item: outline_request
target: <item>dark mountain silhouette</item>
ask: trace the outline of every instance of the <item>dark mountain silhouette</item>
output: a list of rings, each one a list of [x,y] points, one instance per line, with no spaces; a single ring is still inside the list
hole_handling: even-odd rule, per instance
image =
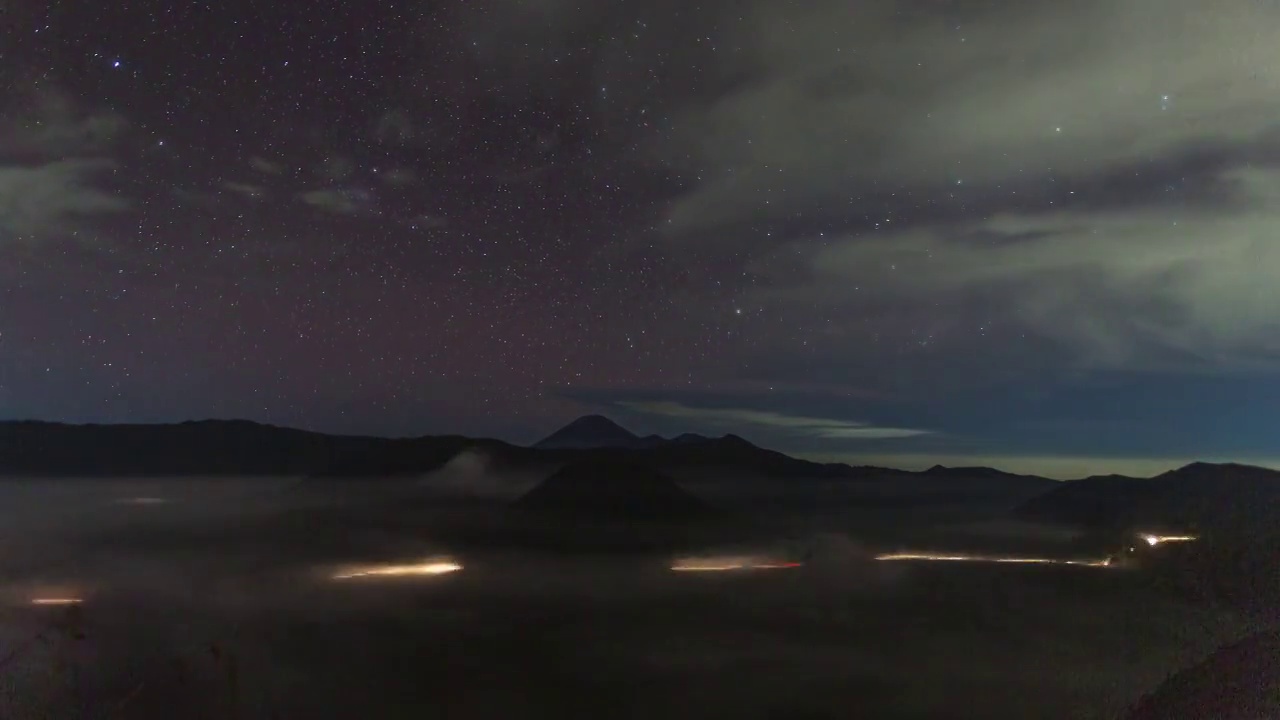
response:
[[[926,475],[938,477],[959,477],[974,478],[979,477],[993,479],[1022,479],[1035,477],[1027,475],[1011,473],[987,467],[950,467],[939,465],[935,465],[922,472]]]
[[[333,436],[242,421],[216,421],[212,420],[163,425],[74,425],[39,422],[0,422],[0,473],[11,475],[217,475],[221,474],[264,475],[305,473],[324,466],[343,454],[360,452],[386,441],[370,438]]]
[[[1264,468],[1235,464],[1193,463],[1148,479],[1111,475],[1068,482],[1026,503],[1016,513],[1025,519],[1095,527],[1116,527],[1146,524],[1173,527],[1212,527],[1238,530],[1244,527],[1266,527],[1280,517],[1280,472]]]
[[[537,548],[574,553],[663,555],[674,551],[720,543],[753,527],[734,515],[714,509],[666,475],[645,465],[625,460],[590,460],[567,464],[510,505],[502,526],[484,536],[474,538],[469,542],[505,545],[522,549]]]
[[[708,505],[683,489],[670,478],[646,466],[629,463],[586,462],[568,465],[555,473],[517,500],[516,506],[526,511],[559,517],[569,520],[598,521],[624,520],[670,522],[710,516],[713,512]]]
[[[700,443],[709,441],[711,439],[706,436],[694,433],[684,433],[668,441],[674,444]]]
[[[740,436],[730,434],[717,439],[693,433],[686,433],[670,439],[654,434],[640,437],[603,415],[586,415],[571,422],[532,446],[540,450],[640,450],[657,448],[669,445],[695,445],[708,447],[736,445],[740,450],[760,450]]]
[[[1037,476],[1007,472],[987,467],[948,467],[936,465],[918,474],[921,478],[931,480],[940,486],[959,484],[971,488],[983,487],[992,492],[1000,492],[1005,489],[1016,490],[1037,495],[1051,490],[1059,486],[1062,482]]]
[[[1251,720],[1280,717],[1280,633],[1272,631],[1256,634],[1217,650],[1204,660],[1173,675],[1133,707],[1127,716],[1131,720]]]
[[[1137,478],[1114,475],[1090,477],[1065,483],[1029,501],[1017,509],[1016,514],[1024,519],[1094,527],[1105,527],[1125,523],[1139,505],[1156,491],[1150,478]]]
[[[627,430],[611,420],[601,415],[588,415],[576,419],[532,446],[539,449],[583,449],[606,448],[633,448],[643,446],[646,442],[653,442],[653,438],[662,441],[655,436],[643,439]]]
[[[1117,504],[1115,483],[1132,482],[1140,490],[1152,482],[1118,478],[1093,478],[1060,486],[1056,481],[984,468],[935,468],[922,472],[807,461],[758,446],[735,434],[712,438],[688,433],[667,441],[657,436],[640,438],[602,417],[590,416],[572,425],[599,441],[631,439],[627,447],[551,448],[518,446],[496,440],[447,435],[396,439],[326,434],[236,420],[215,420],[143,425],[76,425],[42,422],[0,422],[0,476],[77,476],[84,477],[236,475],[370,478],[430,474],[464,451],[481,452],[492,469],[539,473],[581,462],[631,463],[683,478],[780,478],[789,482],[838,481],[856,484],[867,502],[913,503],[921,499],[948,501],[976,497],[1000,497],[1015,502],[1043,493],[1042,500],[1022,507],[1026,515],[1050,518],[1086,516],[1114,517]],[[1205,472],[1193,466],[1183,471],[1190,476]]]

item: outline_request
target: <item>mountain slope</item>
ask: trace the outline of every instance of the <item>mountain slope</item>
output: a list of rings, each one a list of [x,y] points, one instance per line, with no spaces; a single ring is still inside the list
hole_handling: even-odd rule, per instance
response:
[[[647,466],[682,479],[775,479],[786,482],[829,481],[851,484],[871,501],[891,493],[904,502],[927,495],[934,502],[995,493],[1016,502],[1042,491],[1043,478],[1029,478],[986,469],[936,469],[925,473],[812,462],[760,447],[732,434],[714,438],[688,434],[669,441],[657,436],[639,438],[605,419],[595,418],[576,426],[597,442],[632,441],[631,446],[553,449],[521,447],[499,441],[455,436],[431,436],[397,439],[332,435],[237,420],[140,425],[75,425],[41,422],[0,422],[0,476],[86,477],[235,475],[244,476],[293,476],[366,478],[430,474],[464,451],[482,452],[490,467],[519,472],[542,472],[580,462],[629,463]]]
[[[1265,527],[1280,516],[1280,472],[1264,468],[1234,464],[1194,463],[1148,479],[1119,476],[1102,476],[1064,483],[1059,487],[1022,505],[1016,513],[1025,519],[1097,527],[1117,527],[1143,524],[1185,526],[1192,525],[1224,528]]]
[[[1173,675],[1131,709],[1127,717],[1131,720],[1251,720],[1280,717],[1280,632],[1260,632],[1218,650],[1203,660]]]
[[[582,449],[605,448],[631,448],[653,443],[653,437],[642,439],[606,417],[599,415],[588,415],[576,419],[532,446],[539,449]]]
[[[31,421],[0,422],[0,476],[63,477],[179,476],[384,475],[425,472],[439,467],[467,446],[504,444],[455,436],[401,439],[332,435],[237,420],[207,420],[168,424],[104,425],[77,425]]]
[[[515,505],[525,510],[559,516],[582,521],[626,520],[666,521],[686,519],[709,515],[712,511],[704,502],[684,490],[668,477],[647,467],[626,463],[587,462],[569,465],[556,472],[519,499]]]

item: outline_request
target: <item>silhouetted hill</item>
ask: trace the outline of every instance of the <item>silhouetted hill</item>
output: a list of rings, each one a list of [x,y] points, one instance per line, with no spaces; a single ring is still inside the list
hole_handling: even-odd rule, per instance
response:
[[[306,473],[327,465],[334,457],[349,452],[358,452],[383,441],[370,438],[332,436],[241,421],[208,420],[161,425],[75,425],[39,422],[0,422],[0,474],[42,476],[55,475],[237,475]]]
[[[1175,674],[1135,705],[1127,716],[1129,720],[1251,720],[1280,717],[1280,633],[1273,631],[1259,633],[1217,650],[1206,659]]]
[[[505,443],[454,436],[433,436],[405,439],[331,435],[237,420],[207,420],[168,424],[77,425],[31,421],[0,422],[0,476],[78,476],[82,477],[235,475],[240,476],[306,475],[371,476],[420,473],[438,468],[465,448],[510,448]]]
[[[974,488],[981,486],[995,492],[1003,488],[1015,489],[1021,492],[1046,492],[1059,486],[1062,482],[1038,476],[1006,472],[994,468],[978,466],[962,467],[949,467],[936,465],[918,474],[924,478],[941,481],[953,480]]]
[[[540,450],[534,454],[512,451],[508,456],[527,461],[543,461],[550,459],[562,462],[628,462],[650,466],[667,472],[682,469],[715,474],[736,474],[744,476],[783,477],[794,479],[815,478],[858,478],[865,474],[859,469],[839,464],[825,464],[794,458],[779,452],[759,447],[734,434],[717,438],[695,438],[687,436],[679,442],[669,440],[649,447],[609,448],[593,448],[578,450]],[[878,470],[879,475],[903,471]]]
[[[988,491],[989,479],[963,476],[966,471],[947,470],[922,473],[806,461],[760,447],[736,435],[711,438],[687,433],[671,441],[654,436],[635,438],[630,448],[547,449],[520,447],[499,441],[451,435],[396,439],[333,435],[236,420],[208,420],[172,424],[78,425],[43,422],[0,422],[0,476],[78,476],[83,477],[235,475],[248,476],[376,477],[425,474],[440,468],[464,450],[482,453],[493,469],[531,472],[581,462],[631,463],[696,477],[773,477],[790,481],[835,480],[867,483],[868,489],[884,481],[918,486],[941,497]],[[1052,481],[985,471],[981,475],[1017,479],[1028,484],[1016,493],[1039,492],[1039,484]],[[587,428],[603,431],[613,424],[604,419],[585,422]]]
[[[526,511],[586,522],[622,520],[670,522],[710,516],[712,512],[709,506],[683,489],[667,476],[645,466],[628,463],[587,462],[568,465],[552,475],[516,501],[516,506]]]
[[[706,442],[710,440],[710,438],[706,436],[694,433],[684,433],[670,440],[670,442],[675,444],[696,443]]]
[[[626,463],[645,466],[682,479],[775,478],[789,482],[836,481],[858,484],[867,501],[898,503],[959,501],[976,497],[1000,497],[1015,502],[1056,487],[1043,498],[1046,516],[1061,516],[1060,501],[1069,509],[1072,497],[1084,490],[1085,501],[1075,501],[1104,519],[1114,515],[1116,477],[1073,482],[1064,497],[1055,481],[985,468],[934,468],[921,472],[808,461],[763,448],[735,435],[712,438],[687,433],[669,441],[652,435],[641,439],[600,416],[589,416],[576,426],[597,438],[632,438],[632,447],[550,449],[522,447],[495,440],[469,438],[455,435],[395,439],[332,435],[235,420],[143,425],[75,425],[41,422],[0,422],[0,476],[95,476],[274,475],[364,478],[431,473],[465,450],[480,453],[494,471],[540,472],[581,462]],[[1100,483],[1100,500],[1088,499],[1091,485]],[[1027,513],[1036,515],[1034,503],[1027,505]],[[1192,465],[1184,474],[1201,473]]]
[[[642,439],[606,417],[599,415],[588,415],[576,419],[532,446],[539,449],[583,449],[606,448],[634,448],[645,444]],[[654,436],[644,439],[651,442]]]
[[[955,477],[1001,479],[1017,480],[1021,479],[1034,478],[1035,476],[1011,473],[988,467],[977,466],[959,467],[950,467],[939,465],[935,465],[922,472],[926,475],[938,477]]]
[[[1266,526],[1280,518],[1280,472],[1264,468],[1235,464],[1195,463],[1148,479],[1112,475],[1067,482],[1021,506],[1016,513],[1025,519],[1098,527],[1114,527],[1150,524],[1165,526],[1235,527]]]

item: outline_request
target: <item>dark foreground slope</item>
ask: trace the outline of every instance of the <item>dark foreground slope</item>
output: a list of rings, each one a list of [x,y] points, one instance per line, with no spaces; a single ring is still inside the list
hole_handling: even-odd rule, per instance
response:
[[[627,463],[588,462],[568,465],[549,477],[516,501],[516,507],[525,512],[572,522],[597,521],[640,522],[680,522],[711,517],[714,513],[708,505],[683,489],[668,477],[645,466]]]
[[[1280,632],[1273,631],[1260,633],[1218,650],[1204,660],[1175,674],[1134,707],[1128,716],[1129,720],[1256,720],[1280,717]]]
[[[1264,468],[1235,464],[1195,463],[1148,479],[1113,476],[1097,477],[1064,483],[1059,487],[1022,505],[1017,513],[1025,519],[1083,526],[1113,528],[1144,525],[1213,528],[1236,532],[1246,528],[1267,528],[1280,518],[1280,472]]]
[[[665,553],[721,540],[751,532],[748,524],[712,507],[657,470],[630,462],[596,462],[573,463],[556,472],[512,503],[502,531],[505,540],[521,547],[594,554],[626,552]]]

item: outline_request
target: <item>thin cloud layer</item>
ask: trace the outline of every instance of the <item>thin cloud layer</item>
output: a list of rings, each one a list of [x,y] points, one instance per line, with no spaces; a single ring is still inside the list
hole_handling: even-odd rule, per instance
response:
[[[93,216],[118,212],[128,208],[128,201],[103,186],[103,180],[119,168],[110,155],[112,148],[127,128],[125,120],[116,113],[85,111],[60,92],[48,90],[35,92],[10,113],[6,121],[0,123],[0,244],[16,242],[36,242],[74,231],[81,222]]]
[[[848,202],[850,189],[871,181],[898,188],[1015,183],[1037,176],[1084,177],[1196,146],[1239,145],[1262,141],[1273,131],[1280,106],[1280,66],[1274,62],[1274,28],[1280,25],[1280,9],[1271,4],[1235,2],[1215,7],[1194,0],[954,5],[950,21],[910,17],[899,2],[845,3],[823,0],[801,6],[757,1],[719,43],[717,75],[747,78],[716,98],[678,106],[669,131],[654,144],[675,167],[698,178],[696,189],[676,203],[669,215],[676,230],[703,228],[745,213],[781,218],[815,201]]]
[[[722,408],[694,407],[672,401],[625,401],[617,404],[630,410],[642,413],[682,419],[709,424],[733,427],[756,426],[785,431],[799,435],[824,439],[863,440],[907,438],[930,434],[925,430],[883,427],[840,419],[811,417],[774,412],[740,408]]]
[[[1280,300],[1280,200],[1280,170],[1232,170],[1220,178],[1227,200],[1219,206],[1171,208],[1149,206],[1101,210],[1088,209],[997,215],[985,219],[865,237],[838,238],[822,244],[803,243],[785,252],[805,257],[806,272],[797,284],[767,294],[784,305],[814,302],[840,307],[875,298],[894,304],[902,314],[929,309],[936,317],[968,312],[977,304],[991,321],[1009,323],[1058,341],[1071,357],[1088,365],[1114,367],[1168,363],[1171,357],[1197,365],[1253,365],[1280,362],[1280,321],[1273,312]]]
[[[120,211],[128,208],[128,203],[121,198],[96,186],[95,181],[100,175],[113,169],[113,164],[106,160],[61,160],[33,167],[0,166],[0,245],[7,240],[39,241],[52,233],[71,232],[77,221],[87,216]]]
[[[377,212],[371,194],[359,188],[329,188],[302,192],[299,197],[303,203],[327,212],[342,215],[354,215]]]

